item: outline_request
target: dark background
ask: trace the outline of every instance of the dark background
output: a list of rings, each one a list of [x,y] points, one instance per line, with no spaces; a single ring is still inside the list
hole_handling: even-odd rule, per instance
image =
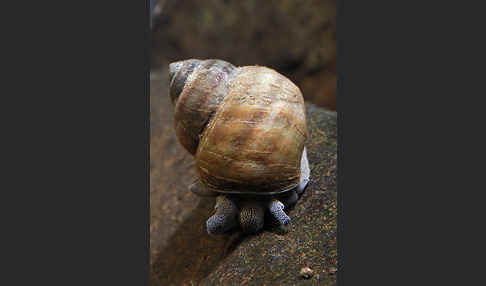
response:
[[[238,66],[251,65],[261,65],[270,67],[287,76],[300,87],[306,101],[332,110],[336,110],[336,87],[337,83],[336,66],[336,0],[311,0],[307,1],[279,0],[262,1],[258,0],[238,1],[213,0],[199,1],[152,0],[153,9],[152,34],[152,68],[156,69],[171,62],[191,58],[216,58],[228,61]]]

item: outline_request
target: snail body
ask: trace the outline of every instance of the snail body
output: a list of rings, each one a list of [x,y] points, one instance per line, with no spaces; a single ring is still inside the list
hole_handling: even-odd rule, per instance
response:
[[[189,188],[196,194],[218,196],[215,215],[210,218],[207,223],[209,233],[221,233],[236,225],[238,218],[243,229],[248,232],[258,231],[263,225],[263,214],[266,207],[283,225],[291,221],[282,209],[296,202],[299,194],[303,192],[309,180],[309,169],[304,143],[307,136],[304,100],[298,87],[285,77],[272,69],[260,66],[236,67],[226,61],[192,59],[169,64],[170,88],[169,92],[174,108],[174,126],[178,139],[185,149],[195,157],[197,175],[199,180]]]

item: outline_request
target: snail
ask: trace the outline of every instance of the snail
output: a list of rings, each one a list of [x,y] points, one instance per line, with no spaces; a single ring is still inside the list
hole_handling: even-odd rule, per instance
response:
[[[309,182],[310,170],[304,143],[307,136],[304,100],[299,88],[287,78],[274,70],[263,66],[249,66],[237,67],[226,61],[214,59],[205,60],[189,59],[169,64],[169,93],[174,109],[174,126],[177,137],[182,146],[195,157],[195,167],[198,179],[188,188],[195,194],[201,196],[216,196],[215,213],[206,221],[207,233],[212,234],[222,234],[239,225],[245,233],[256,233],[263,227],[265,210],[269,212],[282,225],[288,224],[291,220],[283,210],[295,204]]]

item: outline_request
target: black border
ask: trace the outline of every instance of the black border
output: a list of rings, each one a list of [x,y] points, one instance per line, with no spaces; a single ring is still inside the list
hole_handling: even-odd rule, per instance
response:
[[[150,82],[151,60],[152,42],[153,12],[155,0],[145,0],[147,14],[148,16],[145,23],[145,36],[146,41],[145,50],[145,88],[144,93],[146,101],[145,104],[145,156],[145,165],[144,169],[146,178],[144,187],[145,193],[145,216],[144,220],[145,232],[145,255],[144,259],[145,263],[143,264],[144,268],[144,278],[141,285],[149,285],[150,275],[150,136],[151,138],[150,129]]]
[[[344,31],[342,28],[344,23],[343,18],[343,1],[338,0],[336,4],[336,46],[337,53],[336,58],[337,84],[336,97],[337,127],[338,140],[337,143],[337,154],[338,160],[337,169],[337,209],[338,213],[337,222],[337,236],[338,260],[337,285],[341,286],[344,285],[344,215],[344,187],[343,160],[344,156],[343,133],[344,106],[343,103],[343,86],[344,78],[343,65],[342,65],[344,57],[343,46],[343,37]]]
[[[9,14],[19,11],[15,18],[22,22],[21,30],[4,36],[6,46],[11,43],[14,47],[3,55],[14,60],[7,75],[19,76],[15,79],[5,78],[3,86],[12,85],[10,90],[1,92],[14,102],[3,105],[11,110],[9,128],[2,133],[5,142],[12,142],[5,150],[16,158],[2,158],[8,172],[2,181],[10,183],[2,189],[12,198],[2,199],[8,224],[4,224],[2,256],[7,267],[2,272],[1,285],[29,285],[24,281],[32,279],[35,284],[60,285],[149,285],[149,100],[150,38],[149,0],[144,1],[82,2],[54,5],[44,2],[8,10]]]
[[[149,285],[149,155],[147,145],[149,138],[149,104],[150,34],[149,1],[80,2],[71,7],[42,5],[11,9],[8,13],[21,12],[17,17],[29,28],[5,36],[3,42],[10,50],[4,54],[16,61],[3,63],[7,71],[3,86],[13,88],[2,93],[14,102],[3,105],[14,112],[4,121],[9,128],[3,129],[2,140],[8,144],[3,161],[6,166],[4,194],[14,197],[5,200],[4,258],[9,266],[2,277],[17,282],[32,278],[36,284],[47,282],[51,285]],[[451,169],[468,165],[449,162],[451,156],[466,157],[460,151],[470,149],[450,141],[452,131],[459,130],[459,139],[464,135],[460,127],[471,125],[442,120],[433,127],[430,123],[437,111],[452,111],[443,118],[458,120],[462,117],[461,110],[443,100],[449,95],[457,96],[457,91],[449,87],[462,85],[459,77],[445,76],[439,72],[457,73],[468,69],[451,67],[450,57],[469,53],[449,49],[450,37],[444,40],[445,45],[431,46],[441,31],[453,31],[439,23],[439,15],[448,15],[444,2],[438,9],[409,3],[357,1],[338,0],[337,44],[338,90],[337,101],[338,123],[338,209],[339,285],[374,285],[395,285],[406,280],[408,285],[419,284],[433,265],[445,266],[432,275],[436,285],[439,278],[451,280],[453,275],[465,277],[464,272],[449,267],[455,262],[442,253],[462,252],[448,248],[466,243],[454,241],[439,250],[436,245],[448,240],[456,225],[448,225],[442,235],[431,237],[439,222],[450,222],[433,210],[444,202],[447,190],[457,193],[461,184],[451,184],[451,180],[461,180],[459,172],[451,174]],[[460,205],[454,204],[455,214],[461,215]],[[344,224],[344,196],[348,205]],[[348,270],[344,274],[344,247]],[[431,135],[444,135],[441,139],[434,141]],[[445,22],[462,23],[449,17]],[[424,16],[428,8],[435,13]],[[431,95],[441,95],[430,102]]]

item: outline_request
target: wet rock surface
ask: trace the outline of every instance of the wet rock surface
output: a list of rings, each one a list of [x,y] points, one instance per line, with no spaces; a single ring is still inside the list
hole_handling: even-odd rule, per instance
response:
[[[287,212],[292,221],[287,227],[280,227],[269,219],[263,231],[255,235],[243,235],[237,230],[222,236],[211,236],[206,233],[205,222],[214,212],[215,198],[201,198],[188,191],[188,187],[196,178],[193,157],[186,152],[178,142],[173,129],[172,106],[167,93],[167,71],[163,69],[151,71],[151,109],[150,200],[151,216],[150,231],[151,285],[336,285],[337,249],[337,196],[336,192],[337,160],[337,136],[336,113],[317,107],[312,104],[306,104],[309,137],[307,142],[308,154],[311,171],[310,184],[296,205]],[[313,275],[306,280],[299,272],[305,267],[312,269]]]

